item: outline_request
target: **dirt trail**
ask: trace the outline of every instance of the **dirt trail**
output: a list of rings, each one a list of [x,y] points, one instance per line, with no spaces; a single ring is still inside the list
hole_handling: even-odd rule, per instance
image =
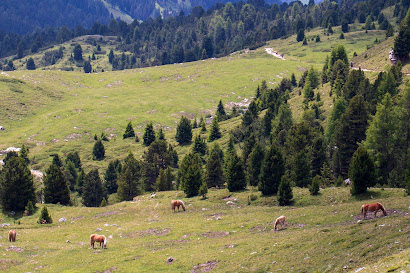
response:
[[[275,51],[271,48],[265,48],[265,50],[268,54],[273,55],[273,56],[283,60],[286,60],[283,55],[284,54],[280,54],[276,51]]]

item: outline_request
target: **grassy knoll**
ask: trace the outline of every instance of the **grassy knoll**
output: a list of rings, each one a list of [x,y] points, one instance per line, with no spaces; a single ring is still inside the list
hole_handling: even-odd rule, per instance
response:
[[[396,272],[409,269],[410,264],[408,258],[410,223],[408,203],[409,199],[401,189],[370,189],[375,200],[384,204],[389,213],[388,217],[359,221],[360,206],[370,199],[359,200],[350,196],[348,188],[329,188],[322,190],[319,196],[311,197],[306,189],[294,188],[295,204],[290,207],[277,207],[276,197],[262,197],[259,192],[252,189],[238,193],[230,193],[226,190],[211,190],[206,201],[199,198],[185,198],[182,192],[159,192],[155,198],[141,196],[132,202],[124,202],[102,208],[68,207],[49,205],[48,209],[55,223],[46,226],[37,224],[39,209],[35,215],[18,219],[21,225],[13,224],[12,218],[0,214],[1,222],[12,223],[11,227],[1,227],[0,258],[0,268],[8,272],[101,272],[108,269],[123,272],[189,272],[199,264],[215,272],[330,272],[355,271],[362,267],[361,272],[372,272],[379,268]],[[107,249],[90,249],[88,236],[93,233],[99,233],[110,237]],[[170,199],[181,198],[187,206],[187,212],[171,213]],[[273,232],[273,222],[279,215],[287,215],[288,225],[279,231]],[[16,243],[7,243],[7,231],[11,228],[15,228],[18,234]],[[247,206],[249,195],[257,198]],[[61,217],[67,218],[67,222],[58,222]],[[169,257],[175,258],[172,263],[166,263]]]

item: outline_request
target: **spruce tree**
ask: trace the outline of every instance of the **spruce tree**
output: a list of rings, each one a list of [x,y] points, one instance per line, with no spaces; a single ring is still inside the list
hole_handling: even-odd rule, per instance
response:
[[[41,211],[41,212],[38,223],[43,224],[51,224],[53,222],[51,217],[46,206],[44,206]]]
[[[75,186],[77,182],[78,174],[77,170],[75,167],[74,163],[71,161],[67,161],[64,172],[70,189],[72,192],[75,188]]]
[[[260,182],[258,186],[259,190],[261,191],[263,195],[269,195],[276,194],[282,177],[285,171],[284,160],[281,152],[279,148],[274,144],[269,147],[269,149],[265,155],[264,159],[261,166]]]
[[[355,152],[351,160],[349,168],[349,177],[352,182],[351,190],[351,194],[354,195],[360,194],[366,192],[368,187],[374,186],[376,182],[375,175],[375,167],[372,159],[365,148],[360,145]]]
[[[205,182],[204,181],[200,187],[198,194],[202,196],[202,199],[206,199],[206,195],[208,191],[207,183]]]
[[[20,157],[24,159],[24,161],[27,165],[30,164],[30,161],[28,157],[29,152],[28,147],[27,149],[23,143],[20,151]]]
[[[156,140],[165,140],[165,136],[163,131],[162,128],[159,128],[157,132],[156,133]]]
[[[90,61],[86,61],[84,64],[83,69],[85,74],[86,73],[91,73],[92,71],[92,66]]]
[[[83,199],[83,204],[88,207],[99,207],[102,201],[106,196],[101,179],[99,175],[98,169],[94,169],[85,175],[84,180],[82,199]]]
[[[53,164],[59,167],[63,167],[63,164],[58,154],[54,154],[50,156],[54,157],[53,158],[52,161],[52,165]]]
[[[33,58],[30,57],[27,61],[26,65],[26,69],[29,70],[35,70],[36,68],[35,62],[34,62]]]
[[[135,159],[134,155],[130,152],[127,156],[124,161],[124,165],[122,166],[122,170],[117,181],[118,186],[118,190],[117,190],[120,200],[124,201],[128,201],[132,200],[136,196],[142,194],[142,186],[140,182],[141,176],[141,165],[139,161]]]
[[[396,55],[400,58],[404,59],[408,58],[410,50],[410,8],[409,8],[406,16],[400,24],[399,33],[395,39],[394,44],[394,50]]]
[[[185,144],[190,143],[192,139],[192,127],[190,122],[188,118],[182,115],[179,123],[177,127],[176,134],[175,138],[178,143],[182,145]]]
[[[247,163],[247,178],[250,186],[258,186],[260,180],[259,179],[260,174],[261,170],[261,166],[264,158],[264,151],[262,147],[259,143],[256,143],[253,149],[248,158]]]
[[[24,47],[22,42],[20,42],[17,47],[17,59],[19,59],[23,58],[24,54]]]
[[[306,149],[303,149],[295,155],[294,163],[292,172],[292,176],[296,184],[296,186],[301,187],[309,187],[307,186],[311,184],[312,179],[312,175],[311,164],[309,155],[308,148],[304,148]]]
[[[202,176],[201,161],[200,156],[196,153],[188,153],[184,158],[181,163],[179,170],[179,176],[180,186],[182,190],[183,190],[187,197],[198,196],[199,190],[203,182],[202,181],[203,174]]]
[[[66,164],[70,161],[74,164],[75,168],[77,168],[79,170],[81,169],[82,165],[80,158],[80,157],[77,151],[73,152],[71,152],[67,153],[66,160]]]
[[[237,152],[232,152],[232,154],[227,158],[226,167],[226,179],[228,190],[231,192],[239,191],[245,189],[246,187],[246,179],[243,162],[240,157],[235,153]]]
[[[117,181],[119,173],[118,174],[117,168],[118,164],[121,164],[118,159],[114,161],[110,161],[108,165],[107,169],[104,175],[104,179],[105,183],[104,183],[107,194],[111,194],[117,192],[118,186]]]
[[[286,175],[281,176],[281,180],[278,189],[278,194],[277,199],[280,206],[283,206],[291,204],[293,196],[293,193],[292,188],[290,184],[290,182]]]
[[[105,156],[105,149],[103,144],[101,140],[100,139],[96,141],[93,148],[93,160],[103,160]]]
[[[211,142],[222,137],[222,135],[219,128],[218,119],[219,118],[215,117],[214,118],[212,121],[209,133],[208,140],[210,142]]]
[[[207,145],[205,141],[199,136],[201,135],[196,135],[194,139],[194,141],[192,147],[192,152],[197,153],[198,153],[202,156],[204,156],[206,154],[207,150]]]
[[[223,121],[227,119],[227,115],[224,107],[221,100],[220,100],[218,104],[216,114],[215,112],[215,117],[217,117],[218,121]]]
[[[76,44],[73,50],[74,60],[77,61],[81,61],[83,60],[82,49],[81,45],[80,44]]]
[[[153,126],[152,122],[151,122],[147,124],[143,135],[143,145],[148,146],[153,142],[154,142],[156,138],[155,133],[155,129],[154,131]]]
[[[205,171],[204,180],[206,183],[208,188],[215,187],[223,187],[225,181],[223,169],[223,163],[221,159],[221,155],[219,153],[218,149],[219,147],[215,145],[212,149],[205,166]]]
[[[167,167],[167,169],[160,169],[160,170],[156,183],[156,190],[159,191],[167,191],[172,190],[173,187],[172,182],[174,180],[174,176],[170,167]]]
[[[145,186],[145,191],[150,191],[155,190],[155,184],[160,171],[160,169],[165,169],[169,166],[175,165],[178,163],[174,161],[176,155],[173,150],[171,145],[170,145],[164,140],[156,140],[149,146],[147,151],[145,151],[143,155],[144,163],[142,166],[143,178]]]
[[[25,208],[25,216],[29,216],[34,214],[35,210],[34,212],[34,207],[32,201],[29,200],[27,206]]]
[[[316,175],[312,180],[311,186],[310,184],[309,186],[309,190],[311,195],[317,195],[319,193],[321,180],[322,178],[318,175]]]
[[[78,175],[78,176],[75,189],[76,189],[76,191],[80,194],[78,195],[82,196],[84,181],[85,177],[85,173],[83,169],[81,169]]]
[[[34,205],[36,203],[35,188],[34,190],[33,178],[28,167],[23,158],[17,156],[17,153],[16,156],[12,156],[8,158],[0,172],[0,201],[3,210],[8,211],[23,211],[30,200]]]
[[[123,135],[123,139],[131,137],[135,137],[135,133],[133,128],[132,125],[131,120],[127,125],[127,126]]]
[[[63,205],[68,205],[70,202],[70,192],[67,180],[65,176],[60,167],[56,166],[55,164],[51,164],[47,170],[46,169],[46,174],[44,180],[44,197],[45,203],[50,203],[54,204],[59,203]]]

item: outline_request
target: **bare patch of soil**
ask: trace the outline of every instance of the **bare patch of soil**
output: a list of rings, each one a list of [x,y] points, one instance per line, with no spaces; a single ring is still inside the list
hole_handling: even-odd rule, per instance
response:
[[[115,211],[107,212],[96,215],[96,217],[106,216],[113,215],[119,213],[118,209],[117,211]]]
[[[145,236],[154,235],[159,236],[169,234],[171,231],[171,229],[158,229],[154,228],[154,229],[145,230],[122,234],[123,237],[128,238],[142,237]]]
[[[196,265],[191,269],[190,273],[193,273],[208,272],[210,271],[217,266],[218,262],[216,261],[208,261],[208,262],[201,264]]]
[[[214,214],[209,215],[212,217],[219,216],[227,215],[224,213],[216,213]]]
[[[265,226],[257,225],[253,227],[249,230],[252,232],[261,233],[261,232],[265,232],[267,231],[267,227]]]
[[[196,115],[192,113],[188,113],[183,111],[181,111],[177,113],[173,113],[172,116],[177,117],[185,116],[186,117],[191,120],[193,120],[194,119]]]
[[[166,77],[160,77],[159,81],[162,83],[163,82],[169,81],[168,80],[168,78]]]
[[[71,218],[71,220],[75,220],[82,219],[85,217],[83,216],[77,216],[79,217],[75,217]]]
[[[123,86],[123,82],[121,81],[114,81],[113,83],[105,85],[107,86],[105,87],[110,87]]]
[[[148,114],[154,114],[158,112],[158,110],[156,109],[154,109],[150,111],[147,111]]]
[[[19,252],[23,252],[24,250],[25,249],[14,246],[12,246],[8,248],[7,247],[6,251]]]
[[[115,266],[112,266],[112,267],[101,272],[104,273],[110,273],[118,270],[117,269]],[[97,270],[96,273],[99,273]]]
[[[293,226],[291,227],[300,228],[304,227],[307,225],[305,224],[296,223],[291,225]]]
[[[207,232],[200,234],[203,236],[209,238],[219,238],[224,237],[230,234],[228,233],[230,232],[217,231],[213,231],[215,232]]]
[[[11,267],[11,266],[15,266],[17,265],[17,261],[8,259],[0,259],[0,270],[5,270]]]

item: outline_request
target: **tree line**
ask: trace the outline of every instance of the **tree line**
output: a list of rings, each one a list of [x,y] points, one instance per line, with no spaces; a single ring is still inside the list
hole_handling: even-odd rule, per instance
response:
[[[114,70],[174,63],[195,61],[208,58],[225,56],[233,52],[247,48],[253,49],[259,47],[269,40],[276,39],[294,34],[298,34],[299,39],[303,40],[305,31],[320,26],[326,28],[341,25],[345,32],[349,31],[347,25],[355,22],[364,23],[368,22],[372,27],[376,21],[381,29],[393,28],[391,24],[382,13],[382,9],[394,5],[394,15],[400,20],[405,17],[408,7],[404,0],[378,1],[343,1],[342,5],[325,0],[318,4],[311,0],[307,6],[298,1],[287,3],[269,5],[262,1],[253,1],[222,4],[216,5],[206,11],[200,6],[194,7],[188,16],[181,12],[178,16],[150,18],[142,22],[136,20],[130,24],[120,20],[111,19],[107,25],[96,21],[90,28],[79,26],[72,28],[66,26],[37,30],[30,34],[21,36],[16,34],[0,32],[0,57],[13,56],[18,59],[44,48],[67,41],[73,38],[88,34],[108,35],[117,36],[118,45],[111,50],[124,52],[109,56],[109,60]]]

